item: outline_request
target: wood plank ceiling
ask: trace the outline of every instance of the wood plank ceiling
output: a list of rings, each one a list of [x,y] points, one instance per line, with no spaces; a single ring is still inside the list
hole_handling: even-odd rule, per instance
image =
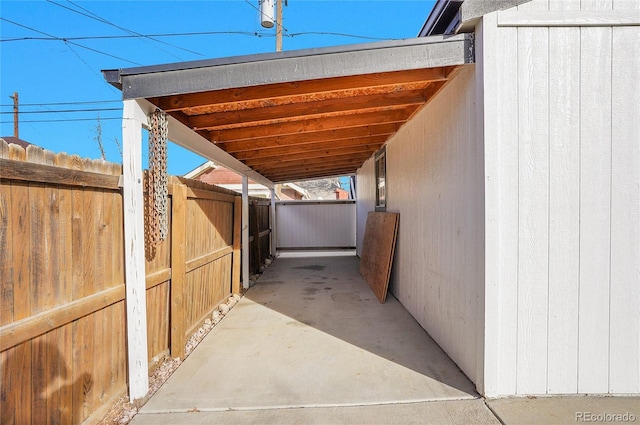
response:
[[[341,175],[351,175],[405,123],[436,94],[455,73],[459,66],[445,66],[432,68],[385,72],[272,84],[148,98],[149,101],[248,166],[274,182],[284,182]]]

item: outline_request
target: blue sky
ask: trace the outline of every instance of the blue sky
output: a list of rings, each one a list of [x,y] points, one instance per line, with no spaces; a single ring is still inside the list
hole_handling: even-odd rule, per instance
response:
[[[9,1],[1,0],[0,5],[0,112],[0,136],[13,136],[12,94],[18,91],[20,103],[20,138],[55,152],[65,152],[91,158],[99,158],[98,125],[107,160],[121,163],[118,143],[122,142],[120,117],[122,104],[120,92],[105,82],[100,70],[270,52],[275,51],[275,31],[262,28],[259,23],[258,0],[208,1],[87,1],[73,0]],[[283,10],[285,31],[283,51],[415,37],[435,3],[429,0],[343,1],[309,0],[290,0]],[[170,143],[168,165],[170,174],[184,174],[202,163],[204,159]]]

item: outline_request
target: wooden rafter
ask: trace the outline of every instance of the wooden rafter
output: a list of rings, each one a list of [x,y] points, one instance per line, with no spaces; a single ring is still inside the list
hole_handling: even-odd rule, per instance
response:
[[[181,122],[252,169],[275,182],[353,173],[441,89],[456,70],[455,66],[359,75],[263,85],[187,94],[172,95],[150,99],[154,104],[168,112]]]

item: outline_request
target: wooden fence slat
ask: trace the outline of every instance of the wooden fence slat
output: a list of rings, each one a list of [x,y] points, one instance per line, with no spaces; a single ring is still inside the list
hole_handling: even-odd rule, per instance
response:
[[[46,222],[44,214],[44,185],[37,183],[30,183],[28,192],[29,200],[30,236],[30,257],[29,262],[31,286],[31,291],[27,296],[32,298],[31,303],[31,313],[37,313],[45,309],[43,303],[42,298],[46,298],[46,289],[44,268],[46,268],[45,255],[42,251],[50,249],[46,244],[44,226]]]
[[[233,252],[233,246],[229,246],[217,250],[213,252],[203,255],[195,259],[188,261],[186,267],[187,273],[212,262]]]
[[[11,187],[11,216],[12,220],[9,224],[12,232],[13,248],[13,276],[14,280],[13,295],[13,304],[14,320],[19,320],[29,316],[31,313],[31,307],[30,303],[31,299],[30,269],[30,242],[31,222],[29,218],[29,187],[23,184],[13,184]]]
[[[172,277],[172,268],[166,268],[146,275],[146,289],[150,289],[160,284],[170,280]]]
[[[26,152],[23,148],[18,145],[14,144],[10,144],[9,146],[9,150],[8,159],[13,160],[21,161],[25,161],[26,157]],[[0,171],[1,170],[5,167],[0,167]],[[1,162],[0,162],[1,165],[3,163]]]
[[[31,423],[45,423],[47,415],[47,400],[40,394],[45,393],[48,385],[47,374],[47,369],[48,349],[46,341],[46,336],[42,336],[32,342],[32,361],[31,365],[32,375],[32,412]]]
[[[47,332],[72,322],[124,299],[124,285],[120,285],[80,299],[75,300],[70,303],[42,312],[4,326],[0,328],[0,352],[34,338]]]
[[[1,140],[0,141],[0,158],[5,158],[5,159],[9,157],[9,144],[3,139]]]
[[[72,209],[71,214],[71,229],[72,233],[71,248],[71,264],[72,280],[71,284],[72,292],[72,300],[78,299],[84,297],[84,284],[83,280],[84,276],[83,270],[85,250],[84,247],[85,243],[84,241],[86,230],[84,219],[83,191],[77,187],[72,190],[72,196],[71,205]]]
[[[44,258],[45,266],[45,280],[47,297],[42,305],[45,309],[53,308],[60,303],[60,291],[57,280],[60,273],[60,258],[65,254],[60,252],[59,224],[61,220],[59,209],[59,192],[58,187],[47,185],[44,192],[45,196],[45,235],[46,246],[41,254]]]
[[[3,254],[3,260],[0,264],[0,282],[3,282],[0,286],[0,326],[14,321],[14,308],[13,297],[14,287],[13,264],[14,266],[13,254],[12,229],[10,225],[12,221],[11,214],[11,184],[6,184],[3,182],[0,186],[0,250]],[[6,151],[8,155],[8,145]]]
[[[227,194],[221,193],[200,189],[187,188],[187,197],[192,198],[203,199],[216,201],[231,202],[229,203],[235,202],[235,196]]]
[[[115,190],[119,190],[119,177],[92,172],[75,170],[48,165],[29,163],[31,162],[16,161],[0,158],[0,177],[4,179],[33,182],[83,187],[92,187],[110,189]]]
[[[16,374],[16,358],[15,353],[18,348],[12,348],[8,350],[0,352],[0,363],[3,367],[0,370],[0,412],[2,412],[2,419],[4,423],[11,424],[17,423],[15,416],[17,402],[16,398],[18,394],[19,380]]]
[[[184,297],[186,286],[186,238],[187,187],[181,184],[173,184],[172,213],[171,240],[172,240],[171,255],[171,265],[172,275],[170,295],[171,321],[170,341],[171,347],[170,351],[172,357],[184,358],[185,352],[185,330],[186,326],[185,301]]]

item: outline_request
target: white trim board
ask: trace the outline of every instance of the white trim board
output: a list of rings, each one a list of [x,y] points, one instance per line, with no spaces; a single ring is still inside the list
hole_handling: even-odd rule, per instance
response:
[[[498,11],[497,27],[517,27],[521,26],[530,27],[581,27],[604,26],[636,26],[640,25],[640,10],[604,10],[572,11],[558,11],[536,10],[525,11],[519,10]]]

